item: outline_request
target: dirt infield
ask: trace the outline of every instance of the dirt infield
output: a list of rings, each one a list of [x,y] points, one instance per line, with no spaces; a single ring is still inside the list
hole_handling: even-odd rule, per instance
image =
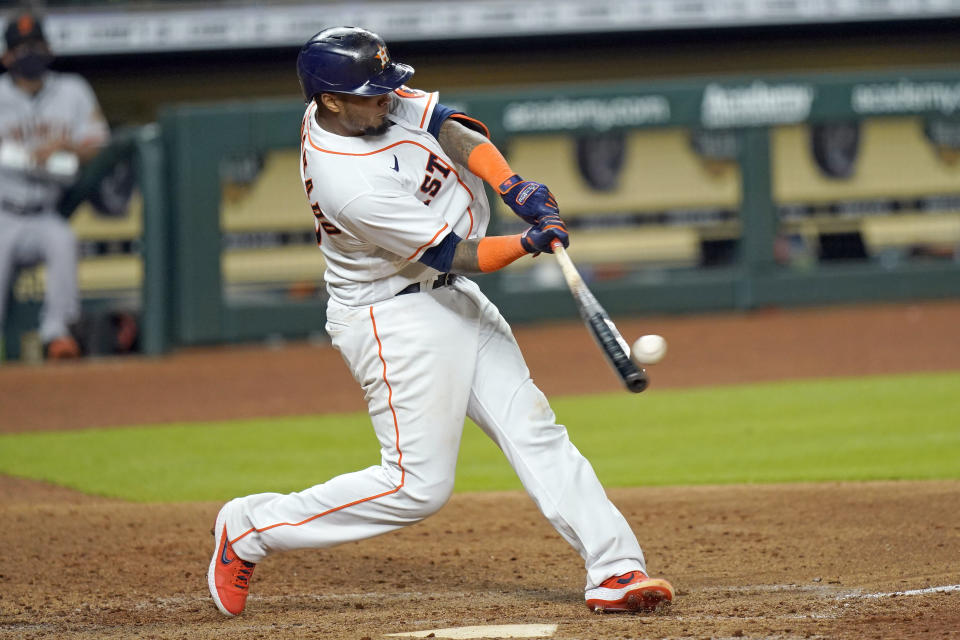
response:
[[[960,638],[960,481],[617,489],[609,494],[631,522],[647,553],[650,571],[673,580],[679,594],[675,605],[655,615],[593,615],[583,606],[583,562],[553,531],[525,495],[513,492],[457,495],[437,516],[397,533],[332,549],[280,554],[258,565],[247,612],[231,621],[214,611],[206,592],[205,571],[212,545],[209,531],[219,503],[143,505],[92,497],[23,479],[0,477],[0,638],[384,638],[386,634],[470,625],[520,623],[557,623],[556,638]],[[336,354],[325,346],[291,345],[283,348],[198,349],[157,360],[108,360],[53,367],[0,368],[0,432],[354,410],[362,408],[361,397]],[[671,343],[667,361],[651,370],[655,389],[817,376],[960,369],[960,301],[923,304],[622,320],[624,334],[663,333]],[[578,322],[516,330],[536,381],[551,395],[618,389]],[[569,367],[559,367],[553,355],[560,344],[568,354]],[[641,437],[635,444],[639,461],[644,454]]]
[[[0,367],[0,432],[113,426],[178,421],[235,419],[252,416],[293,415],[364,410],[362,394],[337,353],[325,345],[291,344],[281,347],[194,348],[160,359],[108,359],[47,367]],[[651,369],[653,393],[656,389],[825,376],[856,376],[889,372],[960,370],[960,300],[899,306],[894,305],[623,319],[616,320],[625,337],[659,332],[669,340],[667,359]],[[621,388],[579,321],[521,326],[514,329],[535,381],[549,395],[615,391]],[[554,354],[562,344],[562,359]]]

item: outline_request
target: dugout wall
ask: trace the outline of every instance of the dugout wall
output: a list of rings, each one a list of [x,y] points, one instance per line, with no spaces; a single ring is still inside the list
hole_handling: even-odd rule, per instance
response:
[[[550,184],[573,231],[572,254],[600,301],[614,314],[693,311],[958,296],[960,286],[960,73],[944,70],[888,73],[706,78],[699,81],[546,86],[527,91],[447,95],[443,99],[484,121],[518,173]],[[298,134],[303,105],[294,100],[167,107],[159,119],[159,144],[146,148],[154,166],[140,178],[155,186],[144,190],[143,247],[153,247],[154,262],[144,265],[144,339],[154,353],[168,346],[321,335],[324,322],[323,260],[313,238],[312,219],[298,180]],[[549,257],[544,256],[478,279],[512,322],[571,316],[577,313]],[[506,233],[520,227],[518,220],[494,198],[494,228]]]
[[[574,231],[572,252],[600,299],[612,313],[667,312],[951,296],[960,294],[960,166],[954,161],[960,145],[960,75],[942,70],[891,74],[721,78],[687,82],[544,87],[528,92],[448,96],[444,99],[486,122],[518,172],[549,183]],[[307,250],[312,220],[305,204],[267,205],[300,197],[295,152],[302,105],[278,102],[170,108],[161,119],[169,159],[172,235],[175,239],[173,333],[181,344],[320,332],[323,326],[322,257]],[[548,257],[481,279],[481,284],[513,321],[573,315],[576,311],[558,279],[545,274],[552,266]],[[290,265],[288,286],[240,294],[230,288],[230,262],[282,260]],[[270,211],[247,207],[244,216],[225,203],[244,156],[261,167],[245,186]],[[495,222],[505,231],[517,222],[499,206]],[[257,182],[272,176],[289,176],[274,191]],[[594,146],[594,168],[582,159]],[[307,238],[293,230],[301,224]]]

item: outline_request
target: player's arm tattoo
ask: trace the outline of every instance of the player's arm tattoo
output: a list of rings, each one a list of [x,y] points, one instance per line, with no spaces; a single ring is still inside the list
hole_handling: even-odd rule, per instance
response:
[[[479,267],[478,250],[479,238],[463,240],[457,244],[450,270],[454,273],[466,275],[475,275],[483,273]]]
[[[479,145],[489,141],[485,136],[463,125],[452,118],[448,118],[441,126],[439,133],[438,140],[441,147],[450,158],[462,166],[467,166],[470,153]]]

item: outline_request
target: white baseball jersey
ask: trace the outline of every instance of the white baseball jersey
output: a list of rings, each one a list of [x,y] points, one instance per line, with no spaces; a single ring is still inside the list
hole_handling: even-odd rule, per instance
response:
[[[344,137],[326,131],[315,121],[316,104],[312,101],[303,118],[301,138],[301,172],[308,201],[313,209],[319,245],[327,262],[325,277],[330,298],[352,307],[388,299],[408,285],[438,275],[437,271],[417,261],[425,251],[441,242],[451,231],[465,239],[484,235],[491,215],[481,179],[450,159],[427,128],[439,95],[403,88],[393,93],[389,118],[394,124],[381,136]]]
[[[15,85],[9,73],[0,76],[0,140],[15,142],[30,152],[54,140],[67,139],[75,143],[106,141],[108,129],[94,94],[88,83],[78,74],[47,72],[41,90],[34,96],[24,92]],[[44,179],[28,171],[0,166],[0,196],[10,207],[31,210],[40,207],[45,211],[54,211],[63,187],[54,180]]]

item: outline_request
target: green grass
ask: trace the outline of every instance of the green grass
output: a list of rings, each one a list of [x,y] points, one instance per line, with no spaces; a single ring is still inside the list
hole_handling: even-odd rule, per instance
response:
[[[685,390],[651,390],[639,396],[623,393],[556,398],[552,403],[560,422],[567,425],[574,443],[589,458],[605,486],[673,485],[898,479],[960,478],[960,424],[957,399],[960,395],[960,372],[851,379],[835,379]],[[262,491],[293,491],[379,462],[378,446],[365,414],[334,415],[5,435],[0,437],[0,473],[42,479],[90,493],[141,501],[219,500]],[[466,425],[457,477],[458,491],[514,489],[521,487],[500,453],[473,424]]]

